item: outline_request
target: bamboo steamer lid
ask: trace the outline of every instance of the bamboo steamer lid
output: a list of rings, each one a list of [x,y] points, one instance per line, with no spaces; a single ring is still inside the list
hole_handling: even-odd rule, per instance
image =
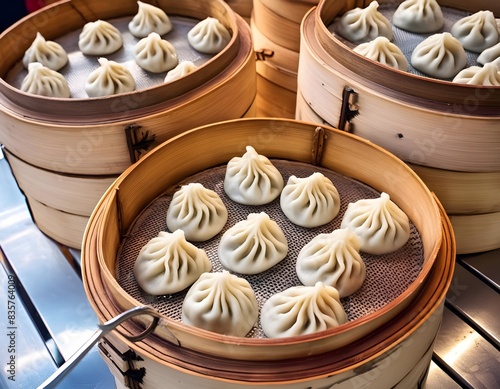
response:
[[[498,151],[500,120],[498,108],[500,101],[500,88],[474,87],[426,78],[387,68],[356,54],[332,35],[326,27],[334,17],[347,9],[346,1],[324,1],[304,18],[301,35],[301,49],[299,61],[298,86],[303,96],[318,116],[327,122],[346,130],[346,123],[341,123],[347,108],[357,111],[358,115],[348,121],[348,130],[380,145],[406,161],[415,164],[448,170],[479,172],[499,171],[500,163]],[[356,98],[356,102],[344,100],[346,85],[351,91],[347,98]],[[472,112],[468,104],[477,103]],[[382,112],[392,112],[388,116]]]
[[[232,40],[223,50],[186,77],[175,81],[171,85],[165,84],[126,94],[99,98],[75,99],[56,99],[26,94],[13,87],[3,79],[31,43],[38,30],[49,40],[79,29],[88,21],[128,16],[136,13],[137,1],[116,2],[82,1],[76,0],[59,2],[30,15],[13,26],[0,36],[0,50],[5,58],[0,67],[0,116],[5,124],[0,132],[0,139],[15,155],[36,166],[65,173],[98,175],[119,174],[145,152],[168,138],[194,126],[216,121],[243,117],[249,110],[255,98],[256,91],[255,68],[250,29],[247,23],[232,11],[226,3],[218,0],[205,0],[198,2],[184,2],[162,1],[157,4],[172,14],[195,19],[202,19],[208,16],[218,17],[232,32]],[[11,50],[12,41],[16,41],[16,50]],[[52,22],[61,19],[61,23]]]
[[[171,341],[175,339],[186,349],[226,358],[253,360],[289,358],[319,353],[343,346],[356,340],[382,325],[399,313],[415,298],[431,270],[437,253],[442,243],[441,215],[435,199],[415,173],[395,157],[371,143],[357,137],[329,128],[317,128],[315,124],[273,118],[243,119],[207,125],[180,135],[166,142],[125,171],[106,192],[90,219],[84,238],[93,240],[84,244],[82,258],[93,263],[93,277],[99,277],[106,286],[107,294],[119,310],[129,309],[139,303],[126,293],[116,279],[115,268],[117,251],[124,233],[142,210],[166,188],[197,172],[225,163],[236,154],[252,139],[265,156],[309,163],[316,161],[319,165],[361,181],[377,190],[389,190],[392,199],[406,212],[421,234],[424,253],[424,264],[417,278],[406,291],[382,309],[357,322],[348,323],[344,329],[338,328],[339,333],[327,331],[320,336],[307,336],[301,339],[292,338],[285,342],[275,339],[237,338],[215,334],[165,318],[166,328],[159,328],[159,336]],[[166,174],[159,174],[159,167],[168,164],[168,160],[177,161]],[[381,175],[376,173],[380,168],[387,173]],[[311,150],[317,150],[320,154],[311,154]],[[377,162],[366,163],[373,157]]]
[[[169,384],[181,388],[201,387],[248,388],[259,386],[293,389],[306,386],[316,389],[334,385],[344,388],[367,384],[374,388],[401,387],[413,387],[425,380],[425,373],[430,363],[433,342],[440,325],[444,300],[453,275],[455,252],[455,242],[449,221],[441,208],[443,239],[430,273],[413,304],[402,311],[392,320],[365,337],[340,350],[294,359],[273,359],[272,364],[267,361],[240,361],[217,356],[193,353],[182,344],[176,346],[160,338],[154,334],[139,343],[131,343],[118,333],[111,334],[103,343],[101,349],[111,348],[122,353],[132,350],[139,358],[134,363],[135,368],[144,372],[142,384],[145,389]],[[97,255],[93,255],[98,249],[99,226],[106,209],[98,206],[87,228],[82,255],[82,272],[85,289],[90,301],[100,320],[104,321],[117,315],[121,310],[109,296],[105,280],[102,276]],[[117,378],[118,387],[128,387],[134,384],[118,370],[119,360],[109,360],[109,354],[103,354],[104,358]],[[128,322],[120,329],[120,333],[134,334],[138,332],[142,324]],[[385,369],[390,367],[391,374],[385,374]]]

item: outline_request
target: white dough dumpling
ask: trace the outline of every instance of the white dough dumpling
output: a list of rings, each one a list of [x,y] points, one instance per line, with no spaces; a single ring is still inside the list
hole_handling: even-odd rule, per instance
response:
[[[24,66],[28,68],[30,63],[37,62],[53,70],[58,71],[68,63],[68,56],[66,51],[59,43],[52,41],[48,41],[38,32],[35,39],[25,53],[22,61]]]
[[[406,71],[408,70],[408,61],[398,46],[391,42],[385,37],[378,37],[369,42],[359,44],[353,51],[370,59],[395,69]]]
[[[288,250],[288,245],[286,237],[277,223],[271,219],[264,211],[260,213],[252,213],[248,215],[246,220],[240,221],[226,231],[221,238],[218,249],[218,257],[220,262],[227,269],[242,274],[257,274],[269,269],[278,263],[286,257]]]
[[[205,187],[199,183],[191,183],[181,187],[173,196],[168,209],[166,219],[168,229],[172,231],[179,229],[184,231],[186,239],[192,241],[205,241],[213,237],[220,232],[226,223],[228,218],[228,213],[226,207],[219,196],[216,192]]]
[[[70,90],[68,82],[63,75],[37,62],[33,62],[29,64],[28,73],[23,80],[20,89],[24,92],[36,95],[49,97],[66,98],[70,98]]]
[[[393,33],[390,21],[378,10],[380,4],[376,1],[372,1],[366,8],[362,8],[358,7],[348,11],[344,14],[342,16],[339,22],[339,34],[353,43],[360,43],[370,41],[379,36],[384,36],[390,40],[393,40]]]
[[[98,61],[100,65],[99,67],[90,73],[85,82],[85,90],[89,97],[96,97],[107,96],[122,93],[130,92],[135,90],[135,81],[130,71],[123,65],[105,58],[99,58]]]
[[[320,234],[315,237],[302,248],[297,258],[296,267],[296,272],[301,283],[307,286],[313,286],[318,282],[335,287],[338,291],[341,298],[351,295],[361,287],[366,277],[366,266],[360,254],[360,239],[354,232],[348,229],[336,229],[332,233],[324,234]]]
[[[261,310],[261,317],[260,322],[265,335],[270,338],[278,338],[291,337],[310,334],[336,327],[347,322],[347,315],[340,301],[339,292],[333,287],[319,282],[313,286],[297,286],[289,288],[270,297],[264,304]]]
[[[486,63],[483,67],[477,66],[472,66],[465,69],[458,73],[453,80],[454,83],[467,84],[471,85],[486,86],[500,86],[500,66],[494,63]]]
[[[255,293],[248,281],[226,271],[212,273],[205,273],[192,285],[184,299],[182,309],[182,322],[210,331],[231,336],[244,337],[252,328],[258,320],[259,311]]]
[[[169,82],[174,81],[187,75],[191,73],[197,69],[197,67],[193,62],[189,61],[182,61],[174,68],[167,73],[165,78],[164,81],[165,83]]]
[[[188,33],[187,39],[190,45],[196,50],[202,53],[211,54],[215,54],[219,52],[228,44],[231,39],[231,34],[227,28],[217,19],[212,17],[207,17],[207,18],[197,23]]]
[[[268,158],[260,154],[251,146],[247,146],[246,151],[242,157],[235,157],[230,160],[227,165],[224,182],[224,190],[230,199],[240,204],[253,205],[261,205],[269,203],[279,196],[284,186],[284,181],[281,174]]]
[[[186,241],[182,230],[177,230],[172,233],[161,231],[157,237],[153,238],[143,246],[135,262],[133,271],[136,279],[142,290],[151,295],[160,295],[176,293],[183,290],[192,284],[204,273],[210,271],[212,266],[205,251]]]
[[[495,45],[486,49],[481,52],[477,59],[477,62],[482,65],[492,62],[500,66],[500,42]]]
[[[173,45],[166,40],[162,39],[160,35],[154,32],[142,39],[134,46],[134,57],[136,62],[141,68],[154,73],[159,73],[168,71],[176,67],[178,63],[178,55]]]
[[[410,224],[408,216],[391,200],[389,194],[383,192],[380,197],[372,199],[362,199],[349,204],[341,222],[341,228],[350,228],[361,240],[360,250],[370,254],[385,254],[393,252],[404,246],[408,240],[410,235]]]
[[[416,46],[412,53],[411,59],[411,63],[414,68],[430,76],[442,79],[447,79],[452,78],[461,70],[465,67],[467,59],[465,51],[460,42],[448,32],[444,32],[431,35]]]
[[[499,31],[494,14],[490,11],[479,11],[471,15],[458,20],[451,28],[451,33],[462,45],[465,49],[474,52],[479,53],[488,48],[498,43],[499,39]]]
[[[394,25],[404,30],[416,33],[431,33],[436,32],[442,28],[444,24],[444,17],[440,6],[436,0],[405,0],[399,5],[394,14],[392,20]]]
[[[144,2],[138,1],[138,11],[128,25],[128,29],[135,37],[140,38],[147,37],[150,33],[154,32],[160,35],[166,34],[172,30],[173,26],[167,14],[160,8]]]
[[[82,53],[88,55],[105,55],[113,53],[120,49],[123,45],[123,39],[119,30],[109,22],[101,20],[98,20],[94,22],[89,22],[85,24],[79,36],[78,45]]]
[[[319,172],[316,172],[305,178],[299,178],[295,176],[290,176],[287,183],[283,189],[280,198],[280,205],[283,212],[288,219],[295,224],[300,226],[309,228],[321,226],[331,221],[338,215],[340,208],[340,197],[336,188],[330,179]]]

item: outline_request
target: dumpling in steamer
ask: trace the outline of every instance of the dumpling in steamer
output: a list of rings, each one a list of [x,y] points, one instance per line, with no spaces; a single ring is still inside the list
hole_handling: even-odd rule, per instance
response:
[[[264,304],[261,310],[261,317],[260,322],[265,335],[270,338],[280,338],[297,336],[310,334],[336,327],[347,322],[347,315],[340,301],[339,292],[333,287],[319,282],[313,286],[299,286],[291,287],[270,297]]]
[[[121,93],[132,92],[135,88],[135,81],[129,70],[123,65],[105,58],[99,58],[98,61],[101,66],[90,73],[85,83],[85,90],[89,97],[96,97],[107,96]]]
[[[136,279],[142,290],[151,295],[160,295],[176,293],[183,290],[195,282],[202,274],[211,270],[211,263],[205,251],[186,241],[182,230],[177,230],[172,233],[161,231],[158,235],[143,246],[135,262],[133,270]]]
[[[255,293],[248,281],[226,271],[214,273],[204,273],[191,287],[185,297],[182,307],[182,322],[210,331],[226,335],[243,337],[250,331],[257,321],[259,312]]]
[[[269,269],[285,258],[288,251],[288,245],[287,240],[283,232],[277,223],[269,218],[265,212],[259,213],[252,213],[248,215],[246,220],[240,221],[226,231],[221,238],[218,249],[218,257],[220,262],[227,269],[242,274],[257,274]]]
[[[444,32],[431,35],[415,47],[412,53],[411,59],[411,63],[414,68],[430,76],[442,79],[446,79],[453,78],[459,71],[465,67],[467,59],[465,51],[460,42],[448,32]]]
[[[241,157],[234,157],[228,162],[224,181],[224,190],[230,199],[240,204],[253,205],[261,205],[269,203],[279,196],[284,186],[284,181],[281,174],[268,158],[257,153],[255,149],[251,146],[246,146],[246,153]]]
[[[394,14],[392,20],[394,25],[404,30],[416,33],[431,33],[436,32],[442,28],[444,24],[444,17],[440,6],[436,0],[405,0],[399,5]]]
[[[173,196],[168,209],[166,218],[167,226],[172,232],[178,229],[183,230],[187,240],[194,241],[206,241],[219,233],[227,222],[228,214],[226,207],[217,193],[205,187],[199,183],[191,183],[181,187]]]
[[[202,53],[211,54],[215,54],[219,52],[228,44],[231,39],[231,34],[227,28],[217,19],[212,17],[208,17],[196,24],[188,33],[187,38],[190,45],[196,50]]]
[[[341,222],[341,228],[348,228],[358,235],[361,243],[360,250],[370,254],[385,254],[393,252],[404,246],[408,240],[410,235],[410,224],[407,215],[392,201],[387,193],[383,192],[379,198],[369,199],[362,199],[349,204]]]
[[[365,43],[363,43],[354,48],[353,51],[370,59],[381,63],[387,66],[404,71],[408,71],[408,62],[405,56],[399,47],[384,37],[377,37],[372,41]]]
[[[68,62],[68,56],[64,48],[59,43],[51,41],[48,41],[38,32],[35,39],[25,53],[23,57],[23,64],[27,69],[30,63],[35,62],[40,63],[46,67],[56,71],[65,66]]]
[[[83,54],[90,55],[107,55],[115,52],[123,46],[123,40],[119,30],[109,22],[101,20],[85,24],[79,36],[78,46]]]
[[[377,1],[373,1],[365,8],[360,8],[358,7],[346,12],[340,19],[338,29],[339,34],[353,43],[358,43],[370,41],[379,36],[384,36],[390,40],[393,40],[393,33],[390,21],[378,10],[379,4]]]
[[[486,63],[483,67],[477,66],[472,66],[465,69],[458,73],[456,77],[453,80],[454,83],[458,83],[465,84],[483,86],[500,86],[500,66],[494,63]]]
[[[320,234],[315,237],[301,249],[297,258],[296,267],[296,272],[301,283],[307,286],[313,286],[318,282],[335,287],[338,291],[341,298],[351,295],[361,287],[366,277],[366,266],[359,252],[360,248],[360,239],[355,233],[348,229],[338,229],[328,234]]]
[[[154,32],[160,35],[166,34],[172,30],[172,24],[167,14],[160,8],[144,2],[138,1],[138,11],[128,25],[128,29],[135,37],[140,38],[147,37],[150,33]]]
[[[492,62],[500,66],[500,42],[495,45],[486,49],[480,53],[480,54],[477,59],[477,62],[482,65]]]
[[[28,73],[22,82],[20,89],[24,92],[36,95],[61,98],[70,98],[70,90],[68,82],[63,75],[37,62],[29,63]]]
[[[479,53],[488,48],[498,43],[499,39],[499,31],[494,14],[490,11],[479,11],[471,15],[458,20],[451,28],[451,33],[462,45],[465,49],[474,52]]]
[[[178,63],[178,58],[177,53],[173,45],[166,40],[162,39],[160,35],[154,32],[141,40],[134,46],[134,56],[135,60],[140,67],[148,71],[155,73],[165,72],[176,67]]]
[[[164,81],[165,83],[173,81],[185,76],[194,71],[198,68],[197,67],[193,62],[189,61],[182,61],[174,68],[167,73],[165,78]]]
[[[307,177],[301,178],[291,175],[280,196],[280,205],[283,212],[290,221],[300,226],[310,228],[323,225],[331,221],[338,215],[340,208],[340,199],[338,191],[331,180],[318,171]]]

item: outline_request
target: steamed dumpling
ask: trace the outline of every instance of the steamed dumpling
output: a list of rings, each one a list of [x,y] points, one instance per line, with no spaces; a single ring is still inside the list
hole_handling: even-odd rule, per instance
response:
[[[480,54],[477,59],[477,62],[482,65],[485,65],[486,63],[493,62],[499,65],[500,67],[500,42],[495,45],[484,50]]]
[[[238,222],[224,233],[220,241],[218,249],[218,257],[220,262],[227,269],[242,274],[257,274],[267,270],[278,263],[285,258],[288,251],[288,244],[284,233],[275,221],[271,220],[265,212],[259,213],[252,213],[248,215],[246,220]]]
[[[351,295],[361,287],[366,277],[366,266],[359,252],[360,248],[360,239],[355,233],[348,229],[338,229],[328,234],[320,234],[315,237],[302,248],[297,258],[296,267],[297,276],[303,285],[312,286],[318,282],[335,287],[338,291],[341,298]]]
[[[340,208],[340,198],[337,190],[332,181],[321,173],[316,172],[308,177],[302,178],[291,175],[281,194],[280,201],[280,205],[283,212],[290,221],[300,226],[309,228],[323,225],[333,220],[339,212]]]
[[[224,181],[224,189],[229,198],[237,203],[249,205],[261,205],[269,203],[279,196],[284,185],[284,181],[281,174],[268,158],[257,153],[255,149],[251,146],[246,146],[246,153],[241,157],[234,157],[228,162]]]
[[[155,32],[161,35],[166,34],[172,30],[172,24],[167,14],[160,8],[144,2],[138,1],[138,11],[131,21],[128,25],[128,29],[135,37],[140,38],[147,37],[150,33]]]
[[[211,263],[205,251],[186,241],[182,230],[177,230],[172,233],[163,231],[159,232],[158,236],[150,240],[141,250],[135,262],[133,270],[136,279],[142,290],[151,295],[160,295],[176,293],[183,290],[195,282],[202,274],[211,270]]]
[[[257,321],[259,312],[257,302],[254,291],[248,281],[226,271],[214,273],[205,273],[192,285],[184,299],[182,307],[182,322],[210,331],[226,335],[243,337],[250,331]]]
[[[34,62],[29,64],[28,73],[21,83],[21,90],[28,93],[42,96],[64,98],[70,98],[70,89],[67,80],[59,73],[40,64],[42,63]]]
[[[500,86],[500,67],[494,63],[486,63],[483,67],[477,66],[472,66],[465,69],[458,73],[457,75],[453,80],[454,83],[459,83],[464,84],[484,86]]]
[[[178,57],[174,46],[169,42],[161,38],[159,34],[153,32],[146,37],[140,40],[134,47],[134,57],[136,62],[141,68],[154,73],[159,73],[168,71],[176,67],[178,63]]]
[[[414,68],[430,76],[443,79],[453,78],[459,71],[465,67],[466,63],[466,53],[460,42],[449,33],[445,32],[432,35],[427,38],[414,48],[411,58],[411,63]]]
[[[349,204],[341,222],[341,228],[349,228],[360,237],[360,250],[367,253],[374,254],[385,254],[393,252],[404,246],[408,240],[410,235],[410,224],[407,215],[391,200],[389,195],[383,192],[379,198],[369,199],[362,199]]]
[[[388,19],[378,11],[379,4],[377,1],[373,1],[365,8],[360,8],[358,7],[348,11],[341,17],[339,24],[339,34],[353,43],[358,43],[370,41],[379,36],[384,36],[390,40],[393,40],[393,34],[392,27]]]
[[[394,25],[404,30],[416,33],[432,33],[437,31],[443,27],[444,23],[444,17],[440,6],[436,0],[405,0],[399,5],[394,14],[392,20]]]
[[[229,31],[218,19],[212,17],[208,17],[196,24],[188,33],[187,38],[190,45],[196,50],[202,53],[215,54],[219,52],[228,44],[231,39],[231,35]]]
[[[166,220],[168,229],[172,231],[179,229],[183,230],[187,239],[191,241],[204,241],[209,239],[219,233],[227,222],[228,214],[226,207],[217,193],[205,187],[199,183],[191,183],[181,187],[173,196],[167,212]]]
[[[104,55],[113,53],[123,46],[123,40],[119,30],[109,22],[101,20],[98,20],[94,22],[89,22],[85,24],[79,36],[78,46],[83,54],[92,55]]]
[[[319,282],[313,286],[297,286],[289,288],[270,297],[264,304],[261,310],[261,317],[260,322],[265,335],[270,338],[280,338],[297,336],[310,334],[336,327],[347,322],[347,315],[340,301],[339,292],[333,287]]]
[[[182,61],[174,68],[167,73],[164,82],[170,82],[178,79],[185,76],[194,71],[198,68],[197,67],[193,62],[189,61]]]
[[[85,83],[85,90],[89,97],[97,97],[106,96],[133,91],[135,88],[135,81],[129,70],[123,65],[105,58],[99,58],[98,61],[101,66],[91,72]]]
[[[68,61],[68,56],[64,48],[56,42],[48,41],[38,32],[35,39],[25,53],[22,61],[24,66],[28,68],[30,63],[35,62],[41,63],[41,64],[50,69],[57,71],[66,65]]]
[[[488,48],[498,43],[499,39],[499,31],[494,14],[490,11],[479,11],[471,15],[458,20],[451,28],[451,33],[462,45],[467,50],[479,53]]]
[[[391,42],[385,37],[376,37],[373,41],[362,43],[353,49],[353,51],[370,59],[381,63],[387,66],[404,71],[408,71],[408,61],[398,46]]]

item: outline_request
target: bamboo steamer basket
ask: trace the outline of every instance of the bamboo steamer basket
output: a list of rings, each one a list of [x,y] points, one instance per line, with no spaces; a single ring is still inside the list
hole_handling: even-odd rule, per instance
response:
[[[315,10],[306,15],[302,24],[296,118],[334,125],[370,140],[392,152],[416,169],[430,188],[436,192],[447,212],[463,222],[477,220],[476,215],[497,212],[498,200],[494,194],[498,189],[500,125],[500,87],[473,87],[422,77],[388,68],[358,55],[329,32],[327,27],[336,17],[354,6],[344,1],[322,1]],[[479,240],[470,243],[462,239],[469,239],[467,234],[461,234],[458,240],[458,253],[470,252],[468,247],[473,246],[479,251],[491,249],[493,240],[488,235],[478,234]],[[471,5],[450,1],[443,5],[473,11],[476,7],[490,9],[498,15],[498,5],[484,3]],[[477,224],[466,228],[477,231]],[[383,112],[393,112],[389,116]],[[498,235],[498,229],[492,233]],[[483,183],[482,187],[474,186]]]
[[[232,10],[241,16],[249,23],[250,21],[252,11],[253,7],[253,0],[226,0],[226,3],[230,6]]]
[[[74,0],[59,2],[34,13],[23,19],[4,32],[0,37],[0,53],[4,59],[0,66],[0,114],[4,125],[0,131],[0,140],[13,153],[32,165],[64,173],[98,175],[119,174],[146,151],[170,137],[195,126],[217,121],[243,117],[249,110],[256,95],[255,64],[250,30],[247,23],[220,0],[204,0],[197,2],[177,2],[165,0],[154,3],[171,14],[201,20],[208,16],[216,17],[232,31],[232,39],[222,51],[208,60],[194,72],[170,84],[160,85],[129,93],[101,98],[78,98],[60,99],[29,95],[10,85],[4,79],[6,75],[19,61],[39,30],[47,39],[54,39],[79,30],[87,21],[133,16],[137,10],[137,2],[133,0],[118,2],[86,1]]]
[[[281,86],[258,74],[257,77],[257,86],[258,92],[256,97],[257,111],[257,116],[262,117],[275,117],[292,119],[295,115],[295,108],[296,94],[293,92]]]
[[[492,212],[490,213],[462,215],[456,215],[450,214],[449,217],[455,233],[457,244],[457,252],[463,254],[467,254],[493,250],[500,247],[500,212]]]
[[[96,208],[86,228],[82,252],[82,270],[85,290],[100,321],[108,320],[135,303],[120,291],[112,270],[121,233],[134,220],[135,214],[163,191],[159,187],[140,194],[134,188],[153,178],[155,167],[164,165],[165,158],[179,161],[184,155],[187,163],[177,163],[169,173],[170,177],[158,177],[158,186],[169,186],[196,172],[226,162],[250,140],[260,140],[259,146],[268,156],[312,163],[315,159],[310,152],[319,145],[314,143],[314,135],[325,131],[323,149],[317,162],[321,165],[349,175],[380,189],[391,183],[391,196],[422,227],[437,217],[437,225],[423,239],[433,260],[427,261],[413,297],[407,296],[392,307],[398,313],[367,318],[343,331],[277,340],[227,337],[190,327],[162,318],[153,335],[138,343],[130,343],[117,332],[107,337],[101,350],[130,351],[137,357],[126,361],[129,369],[146,373],[140,376],[143,388],[165,385],[181,388],[201,387],[248,388],[255,386],[293,388],[321,388],[337,385],[348,388],[355,384],[361,387],[385,388],[390,387],[410,387],[424,381],[432,353],[432,346],[441,321],[444,299],[453,274],[455,251],[454,237],[449,221],[437,200],[410,169],[395,157],[367,141],[330,128],[319,129],[314,124],[290,120],[261,118],[218,123],[193,130],[167,141],[121,175],[108,190]],[[103,356],[117,378],[118,387],[134,386],[129,379],[119,373],[120,361],[110,356],[111,352],[103,351]],[[149,321],[136,321],[124,325],[120,333],[134,333]],[[378,166],[388,173],[378,176],[373,172],[374,164],[365,162],[377,155]],[[428,199],[431,208],[422,212],[422,208]],[[213,152],[212,141],[223,154]],[[120,214],[121,225],[117,225],[117,210]],[[337,336],[345,339],[331,340]],[[390,368],[390,375],[383,372]]]
[[[106,192],[90,219],[84,238],[82,258],[92,263],[88,277],[99,278],[106,287],[106,294],[119,311],[137,306],[138,301],[125,292],[116,279],[115,268],[118,248],[125,232],[140,212],[166,188],[199,171],[222,164],[241,152],[249,141],[268,157],[317,164],[360,181],[378,190],[387,190],[393,199],[409,216],[421,234],[424,253],[424,263],[418,276],[408,289],[392,302],[357,323],[352,322],[334,331],[326,331],[322,335],[291,338],[287,341],[257,338],[238,338],[219,335],[185,325],[165,317],[164,326],[157,328],[157,334],[167,340],[178,342],[186,349],[219,357],[257,361],[264,359],[272,360],[317,354],[341,347],[356,340],[389,321],[412,302],[427,278],[442,241],[441,214],[434,198],[417,175],[402,162],[384,150],[360,138],[329,128],[319,128],[314,124],[282,119],[243,119],[207,125],[180,135],[166,142],[125,171]],[[164,166],[169,160],[176,161],[167,174],[160,174],[159,166]],[[365,163],[373,157],[378,163]],[[386,173],[380,174],[380,169]]]

